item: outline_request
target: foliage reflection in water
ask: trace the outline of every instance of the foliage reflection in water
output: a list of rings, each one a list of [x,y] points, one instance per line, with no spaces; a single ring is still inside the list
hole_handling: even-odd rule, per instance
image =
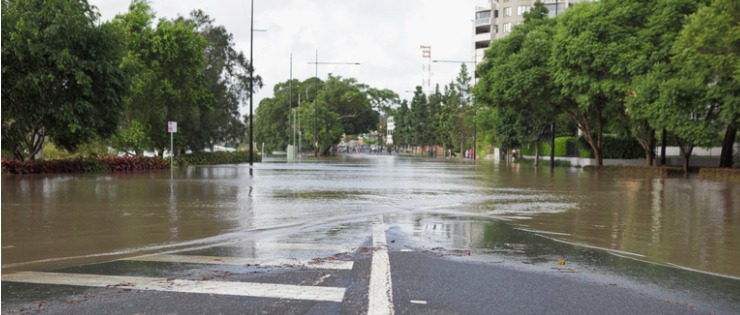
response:
[[[293,233],[296,226],[338,225],[344,222],[362,220],[381,213],[396,213],[400,219],[409,213],[427,213],[432,219],[446,215],[462,216],[469,220],[505,220],[522,229],[538,231],[558,240],[606,249],[665,265],[672,264],[701,271],[740,277],[740,224],[737,211],[740,207],[740,186],[733,184],[678,178],[627,177],[611,173],[589,173],[576,169],[559,168],[552,175],[545,167],[538,171],[530,166],[504,165],[481,162],[474,164],[454,160],[410,158],[384,155],[380,156],[350,156],[293,163],[273,159],[257,165],[252,177],[245,165],[213,167],[193,167],[176,172],[172,181],[167,173],[61,176],[2,176],[2,243],[3,269],[24,268],[49,268],[56,265],[101,261],[149,252],[214,245],[226,242],[247,241],[261,237],[256,231],[271,231],[272,235]],[[478,249],[482,234],[452,229],[445,232],[453,239],[468,239],[467,246]],[[326,238],[318,234],[311,234],[306,242]]]

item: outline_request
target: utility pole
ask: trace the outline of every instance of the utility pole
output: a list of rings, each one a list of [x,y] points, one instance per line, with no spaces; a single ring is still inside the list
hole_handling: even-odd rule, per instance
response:
[[[318,154],[319,150],[318,146],[317,125],[317,116],[318,86],[319,88],[318,81],[318,50],[316,50],[315,61],[315,79],[316,77],[315,86],[315,91],[316,95],[314,103],[314,131],[313,135],[314,151],[314,157],[318,159]]]
[[[253,47],[254,25],[254,0],[251,0],[250,19],[250,55],[249,84],[249,97],[250,101],[249,112],[249,131],[250,135],[249,160],[249,169],[250,176],[253,175],[253,164],[254,156],[253,151],[254,147],[253,140],[253,90],[254,81],[253,74],[254,70]]]

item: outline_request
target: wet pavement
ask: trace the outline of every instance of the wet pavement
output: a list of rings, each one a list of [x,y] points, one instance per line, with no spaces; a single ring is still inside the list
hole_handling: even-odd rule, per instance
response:
[[[396,313],[476,313],[497,308],[504,313],[540,313],[547,304],[556,305],[552,313],[633,310],[618,301],[629,301],[660,313],[731,313],[740,308],[740,218],[740,186],[696,179],[635,177],[587,173],[577,169],[541,169],[493,164],[387,156],[344,156],[336,158],[288,163],[275,157],[257,165],[251,178],[247,166],[199,167],[176,172],[172,180],[169,173],[57,176],[2,176],[2,311],[57,313],[190,313],[218,309],[225,313],[362,313],[366,312],[371,259],[379,248],[373,241],[373,226],[378,215],[385,220],[395,309]],[[476,305],[465,302],[483,292],[501,294],[496,275],[516,273],[506,286],[512,294],[495,301],[483,299]],[[611,295],[620,298],[595,299],[566,306],[556,301],[580,292]],[[515,292],[531,300],[532,308],[499,305],[506,299],[516,302]],[[253,284],[278,284],[264,297]],[[180,303],[189,300],[220,304],[217,308]],[[556,285],[577,286],[558,294],[546,289]],[[223,282],[236,283],[223,294],[216,290]],[[88,275],[93,275],[86,286],[78,283]],[[466,286],[471,293],[454,293]],[[427,291],[426,298],[411,293]]]

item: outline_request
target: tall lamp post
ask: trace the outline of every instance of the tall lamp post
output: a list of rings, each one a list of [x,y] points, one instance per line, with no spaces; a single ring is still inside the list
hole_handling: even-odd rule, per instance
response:
[[[471,92],[471,96],[473,100],[473,110],[474,108],[473,116],[473,128],[474,126],[473,135],[473,156],[472,158],[475,162],[477,151],[477,123],[475,120],[477,113],[477,108],[475,104],[475,100]],[[473,64],[473,86],[475,86],[477,82],[476,73],[476,64],[475,60],[471,61],[455,60],[433,60],[434,63],[448,63],[469,64]],[[461,152],[465,148],[461,148]],[[477,56],[473,57],[477,59]]]
[[[250,55],[249,84],[249,97],[250,101],[249,110],[249,122],[250,144],[249,148],[250,152],[249,160],[250,170],[250,175],[254,174],[253,173],[253,147],[254,149],[253,140],[253,74],[254,70],[253,47],[254,25],[254,0],[251,1],[250,16]]]
[[[254,174],[253,173],[253,161],[254,157],[253,152],[254,147],[253,138],[253,100],[254,70],[253,47],[253,37],[255,31],[260,31],[264,32],[266,30],[258,30],[254,29],[254,0],[251,0],[250,17],[250,55],[249,59],[250,63],[249,72],[249,125],[250,143],[249,148],[250,156],[249,154],[250,175]]]
[[[314,152],[314,157],[317,158],[319,149],[318,144],[317,124],[318,88],[318,64],[327,65],[360,65],[360,62],[340,62],[318,61],[318,50],[316,50],[315,61],[313,62],[309,62],[308,64],[315,64],[315,75],[316,79],[315,90],[316,96],[314,102],[314,132],[313,136]]]

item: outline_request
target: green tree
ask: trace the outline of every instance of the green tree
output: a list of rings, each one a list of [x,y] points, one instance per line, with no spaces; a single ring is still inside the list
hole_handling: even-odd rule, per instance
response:
[[[451,83],[445,86],[443,96],[443,105],[438,116],[437,115],[438,122],[437,123],[440,129],[439,140],[440,144],[446,149],[453,149],[456,143],[462,144],[462,128],[466,127],[462,119],[463,117],[460,112],[462,105],[462,99],[457,87],[452,81]]]
[[[189,20],[194,24],[196,33],[204,37],[207,42],[204,54],[206,63],[202,71],[209,91],[213,98],[209,106],[200,106],[198,114],[191,117],[190,123],[185,125],[186,129],[195,130],[187,140],[187,147],[194,151],[199,151],[205,148],[212,148],[217,144],[229,144],[237,147],[242,140],[246,129],[240,118],[239,107],[240,103],[248,101],[249,77],[249,69],[251,65],[242,52],[236,52],[233,36],[222,26],[215,25],[213,19],[199,9],[191,12]],[[261,88],[262,84],[260,76],[255,76],[254,88]]]
[[[566,101],[561,102],[559,108],[576,122],[585,139],[592,148],[599,167],[603,164],[602,141],[610,120],[606,118],[623,115],[625,108],[624,102],[632,80],[629,67],[632,62],[630,52],[639,50],[640,38],[636,35],[645,25],[650,12],[654,6],[654,2],[605,0],[597,3],[581,3],[570,9],[560,16],[551,56],[552,73],[555,83],[561,86],[561,91]]]
[[[552,78],[549,62],[555,27],[555,20],[547,18],[547,10],[541,2],[537,2],[532,10],[525,15],[525,23],[514,28],[511,34],[505,38],[494,42],[486,54],[484,63],[479,66],[480,80],[476,87],[475,92],[477,102],[489,106],[491,110],[484,111],[483,117],[487,117],[491,120],[480,125],[493,136],[488,140],[505,148],[513,148],[522,143],[539,142],[548,132],[549,126],[556,118],[563,105],[573,101],[562,97],[559,87]]]
[[[99,14],[85,1],[59,0],[19,0],[2,2],[2,148],[12,152],[16,159],[35,158],[47,137],[59,147],[71,150],[97,136],[105,137],[115,132],[122,109],[122,99],[128,85],[127,75],[119,67],[123,53],[121,42],[113,28],[107,23],[99,23]]]
[[[444,97],[444,106],[440,114],[444,119],[443,128],[452,146],[460,145],[459,150],[461,152],[472,146],[472,137],[474,129],[474,124],[473,115],[475,110],[471,95],[471,78],[467,68],[467,65],[463,63],[455,80],[446,87]]]
[[[430,119],[430,131],[429,129],[430,137],[430,145],[438,145],[442,143],[441,140],[445,133],[442,127],[443,125],[441,119],[442,115],[442,111],[444,100],[444,96],[440,90],[439,85],[436,85],[433,93],[429,95],[428,102],[428,108]],[[436,154],[436,150],[435,150],[433,154]]]
[[[398,94],[388,89],[379,89],[368,87],[366,91],[368,97],[370,101],[371,107],[386,117],[392,115],[394,108],[400,104],[400,100]]]
[[[142,124],[135,120],[134,120],[129,123],[127,127],[118,131],[111,139],[111,145],[127,154],[133,151],[137,155],[142,155],[145,150],[150,147],[149,138],[146,133]]]
[[[433,145],[433,136],[434,118],[430,109],[426,94],[422,90],[421,86],[417,86],[412,99],[410,109],[410,137],[410,143],[415,146]]]
[[[194,23],[185,20],[171,21],[160,19],[154,29],[151,25],[155,15],[146,0],[134,0],[130,5],[128,14],[117,15],[113,22],[126,37],[127,53],[122,66],[133,73],[133,83],[131,92],[125,100],[124,127],[135,119],[142,124],[154,149],[161,155],[170,144],[170,140],[165,128],[167,121],[178,121],[180,126],[176,138],[178,146],[183,149],[197,138],[201,130],[199,125],[200,115],[203,110],[211,110],[215,99],[208,89],[204,73],[206,62],[204,55],[208,42],[196,32]]]
[[[338,143],[344,131],[339,114],[330,110],[323,101],[318,103],[305,104],[298,108],[300,120],[306,122],[312,122],[316,119],[317,129],[317,134],[314,139],[314,133],[313,124],[305,124],[302,133],[305,141],[312,143],[315,138],[318,144],[317,153],[323,155],[327,153],[334,144]],[[320,92],[319,97],[320,99],[323,92]]]
[[[373,109],[367,86],[359,83],[353,78],[343,78],[340,76],[334,76],[330,74],[320,92],[319,99],[331,111],[338,114],[338,120],[342,123],[345,134],[355,134],[367,132],[377,128],[379,120],[379,113]]]
[[[652,165],[655,155],[655,128],[667,128],[666,124],[659,124],[660,119],[655,119],[664,113],[662,104],[657,104],[660,100],[660,84],[676,75],[677,68],[670,63],[673,56],[671,51],[676,38],[683,27],[686,16],[696,11],[699,4],[693,0],[659,0],[656,4],[656,8],[648,18],[646,26],[638,32],[640,44],[635,51],[630,52],[631,65],[630,72],[634,77],[631,90],[626,101],[627,109],[625,113],[630,122],[630,132],[638,141],[645,152],[648,165]]]
[[[394,139],[394,144],[396,147],[403,146],[406,150],[411,143],[412,136],[411,133],[412,122],[411,124],[411,112],[409,108],[407,100],[403,100],[400,105],[398,109],[394,111],[393,116],[395,120],[396,125],[395,130],[393,135]]]
[[[299,94],[303,97],[301,106],[309,106],[308,102],[312,102],[315,93],[301,93],[301,91],[307,92],[307,88],[314,92],[314,81],[306,81],[302,83],[294,78],[291,90],[291,82],[289,81],[278,83],[273,88],[273,97],[263,99],[260,103],[255,112],[255,137],[259,143],[265,143],[265,148],[270,151],[277,150],[283,150],[287,147],[288,143],[290,129],[289,122],[289,104],[292,98],[294,103],[291,107],[296,107]],[[313,117],[309,120],[301,120],[304,125],[309,124],[313,126]],[[305,94],[309,94],[311,98],[307,99]],[[289,95],[292,89],[293,96]]]
[[[255,127],[259,141],[264,141],[267,148],[272,149],[283,149],[287,146],[290,132],[289,119],[289,105],[291,98],[295,104],[300,96],[299,114],[303,138],[313,144],[314,104],[318,90],[318,107],[316,113],[316,125],[321,149],[319,154],[326,154],[333,145],[339,142],[342,134],[357,134],[379,129],[379,114],[377,109],[389,110],[392,104],[398,100],[397,95],[389,90],[377,90],[360,83],[356,79],[330,75],[328,80],[324,82],[316,78],[310,78],[302,82],[294,80],[292,86],[292,95],[289,81],[276,84],[273,90],[273,97],[263,99],[255,112],[257,121]]]
[[[675,85],[692,85],[703,96],[704,103],[693,103],[693,111],[708,119],[715,119],[716,123],[724,127],[723,147],[720,159],[720,167],[731,167],[733,147],[740,122],[740,43],[740,2],[732,0],[713,0],[709,6],[703,7],[691,16],[677,38],[672,51],[675,56],[672,61],[679,70],[679,75],[673,79],[683,81]],[[682,138],[689,138],[701,134],[699,130],[675,130]],[[707,132],[715,132],[712,127]]]

